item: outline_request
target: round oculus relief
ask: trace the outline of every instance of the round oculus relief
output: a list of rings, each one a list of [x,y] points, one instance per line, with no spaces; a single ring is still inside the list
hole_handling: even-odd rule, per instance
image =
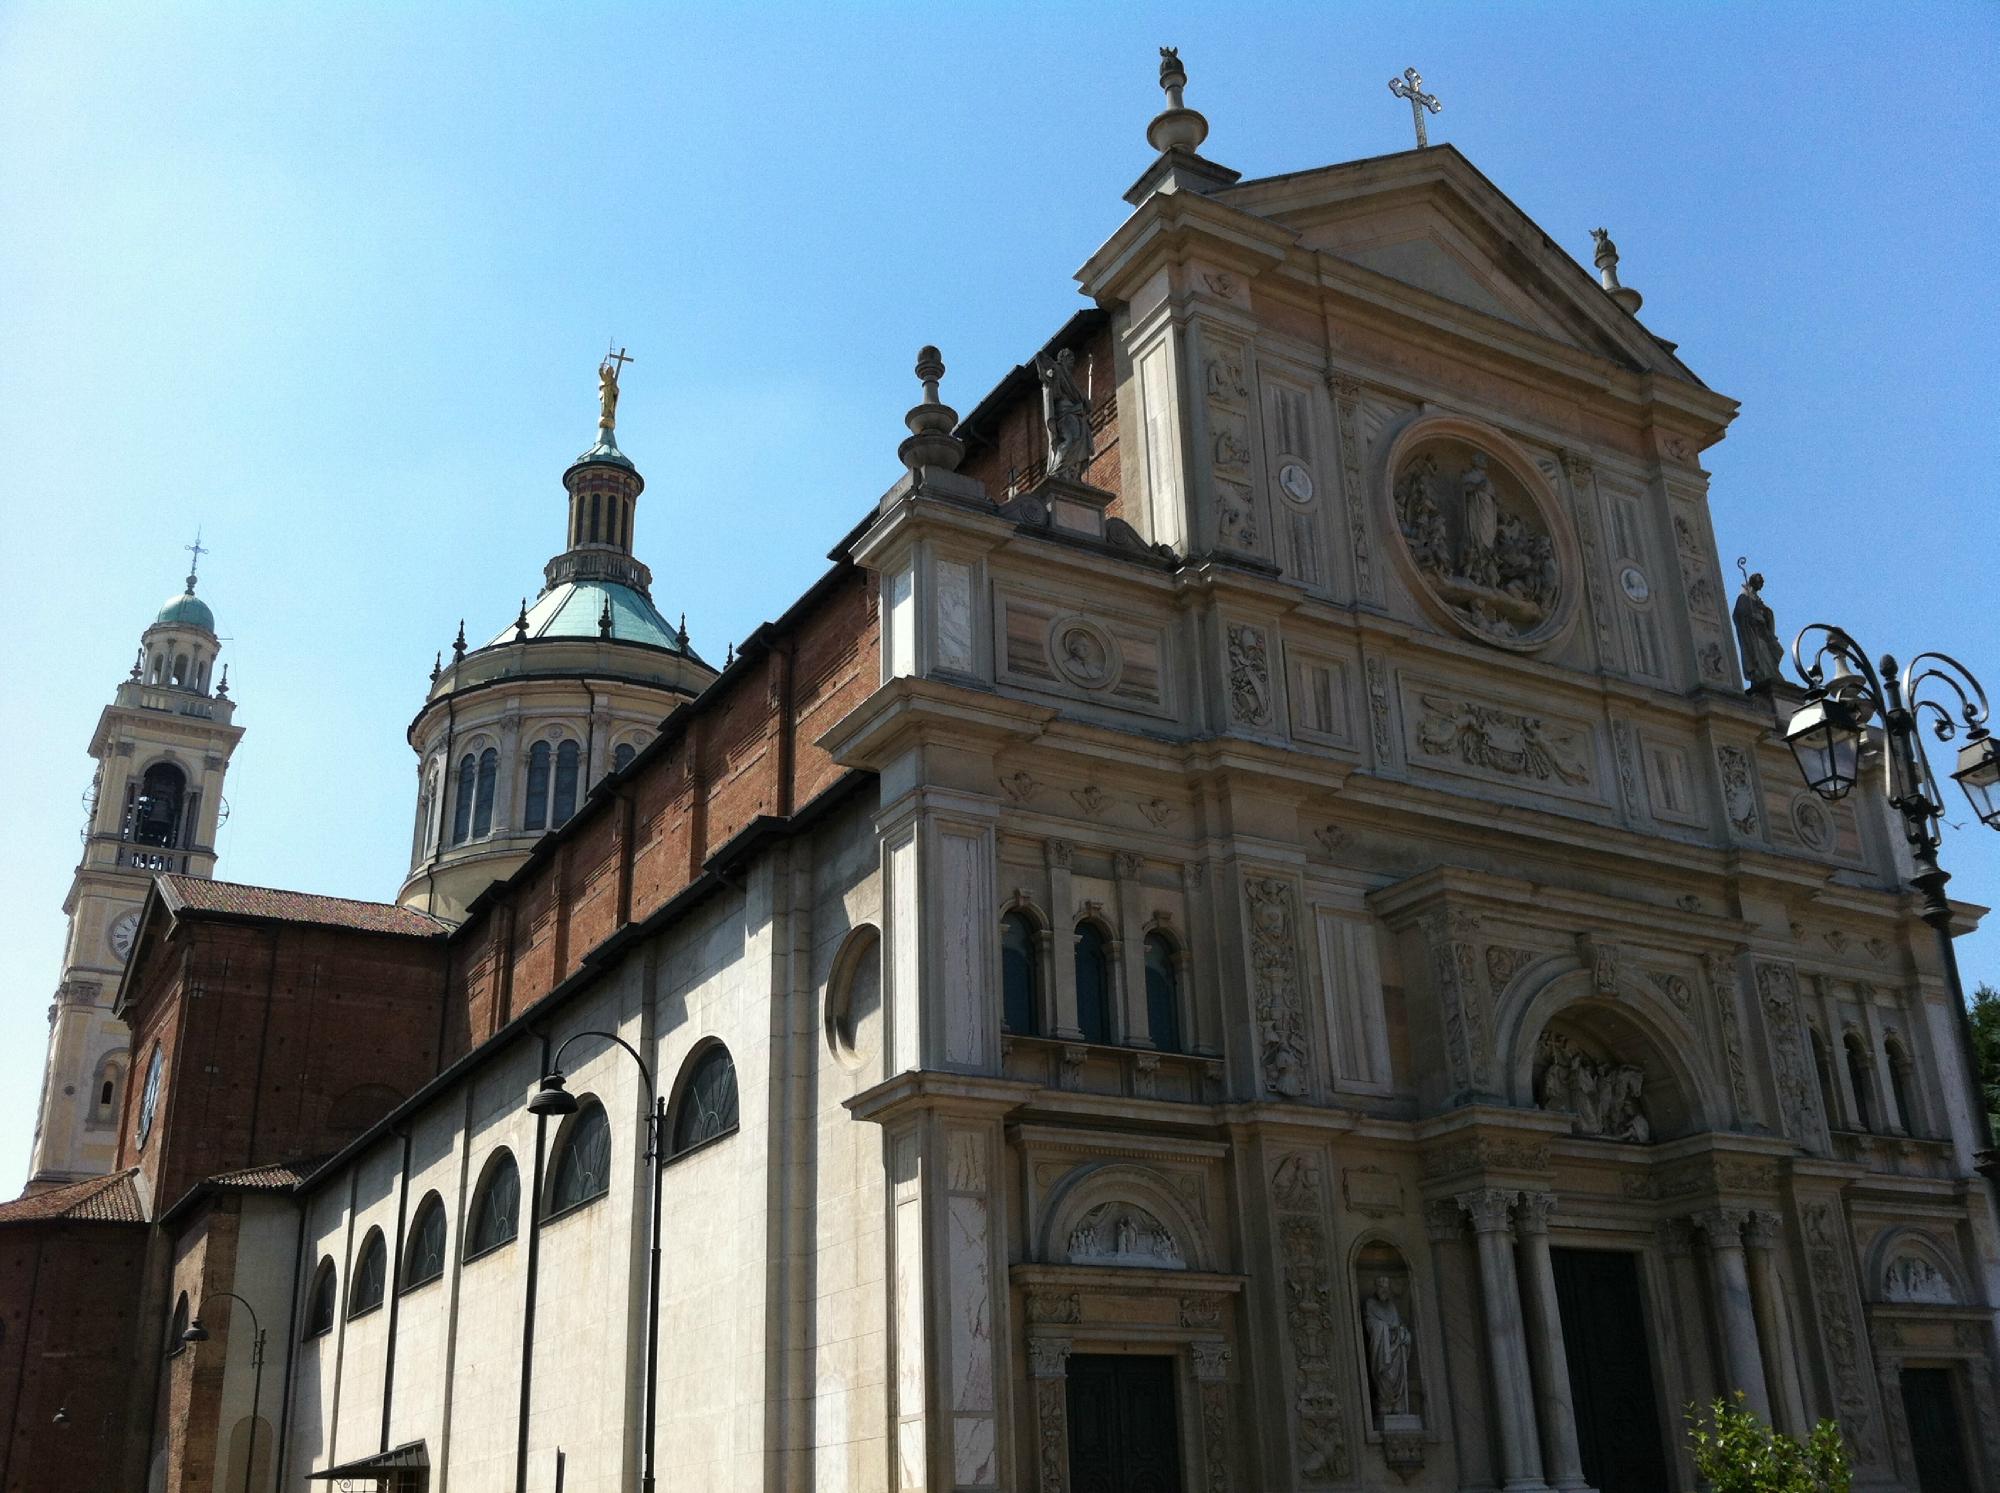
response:
[[[1636,565],[1626,564],[1619,573],[1619,584],[1626,597],[1635,604],[1644,604],[1650,600],[1651,595],[1650,584],[1645,575]]]
[[[1568,612],[1564,544],[1537,495],[1509,464],[1463,435],[1441,434],[1416,440],[1398,455],[1391,475],[1393,512],[1405,555],[1433,605],[1474,636],[1509,648],[1530,649],[1550,641]]]
[[[1081,617],[1059,618],[1050,631],[1051,655],[1057,671],[1068,681],[1085,689],[1097,690],[1109,687],[1115,680],[1120,664],[1116,643],[1104,629]]]
[[[1286,462],[1279,470],[1279,485],[1288,497],[1300,503],[1308,502],[1314,497],[1315,488],[1311,474],[1298,462]]]
[[[1836,829],[1831,814],[1818,799],[1808,795],[1801,795],[1792,802],[1791,815],[1793,826],[1801,841],[1807,848],[1816,852],[1825,852],[1832,849],[1836,840]]]

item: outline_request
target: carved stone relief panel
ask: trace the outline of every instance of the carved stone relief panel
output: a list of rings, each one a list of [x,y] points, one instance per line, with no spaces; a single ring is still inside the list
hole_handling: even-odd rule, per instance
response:
[[[1594,465],[1582,452],[1568,451],[1561,453],[1561,469],[1567,473],[1581,559],[1582,582],[1599,660],[1606,667],[1616,667],[1617,657],[1608,599],[1605,592],[1597,513],[1598,498]]]
[[[1551,1029],[1542,1039],[1535,1066],[1534,1095],[1540,1109],[1569,1114],[1575,1135],[1644,1144],[1652,1138],[1643,1095],[1644,1072],[1637,1064],[1620,1061],[1615,1054],[1596,1055],[1566,1032]]]
[[[1600,801],[1593,727],[1587,722],[1515,709],[1503,703],[1470,697],[1459,688],[1405,677],[1403,684],[1408,753],[1412,763],[1460,775],[1513,784],[1564,797]]]
[[[1906,1251],[1894,1254],[1885,1267],[1880,1285],[1881,1299],[1889,1302],[1951,1305],[1957,1303],[1957,1296],[1948,1278],[1929,1260],[1919,1253]]]
[[[1787,1136],[1810,1148],[1824,1147],[1825,1119],[1821,1112],[1818,1086],[1801,1029],[1796,972],[1790,964],[1759,961],[1754,966],[1755,987],[1769,1038],[1782,1122]]]
[[[1426,913],[1417,925],[1428,961],[1433,993],[1438,1003],[1450,1097],[1495,1091],[1488,999],[1480,975],[1481,924],[1477,915],[1462,909],[1440,909]]]
[[[1249,357],[1246,345],[1223,337],[1204,337],[1201,375],[1208,447],[1205,453],[1215,504],[1215,548],[1249,554],[1261,553],[1263,547],[1252,483],[1252,450]]]
[[[1702,817],[1687,749],[1681,745],[1660,741],[1642,731],[1640,735],[1640,753],[1650,809],[1657,818],[1691,826],[1701,825]]]
[[[1268,630],[1247,622],[1227,621],[1224,626],[1227,674],[1228,713],[1231,724],[1267,729],[1275,723],[1275,700]]]
[[[1714,567],[1711,548],[1704,536],[1706,521],[1693,502],[1676,503],[1673,518],[1676,567],[1689,602],[1698,674],[1703,685],[1715,688],[1733,688],[1734,682],[1729,656],[1723,642],[1719,609],[1714,603]],[[1696,581],[1701,582],[1701,595],[1706,605],[1696,609]]]
[[[1735,745],[1722,745],[1715,748],[1715,759],[1726,815],[1733,830],[1739,836],[1752,839],[1758,835],[1761,822],[1753,764],[1747,751]]]
[[[1285,653],[1289,679],[1290,726],[1292,735],[1302,740],[1338,747],[1352,747],[1354,742],[1350,710],[1350,667],[1346,660],[1312,652],[1287,643]]]
[[[936,645],[935,656],[938,667],[969,674],[975,669],[973,616],[972,611],[972,566],[959,562],[940,559],[935,568]]]
[[[1837,1207],[1829,1202],[1808,1202],[1800,1211],[1814,1310],[1822,1337],[1842,1430],[1857,1463],[1872,1464],[1879,1460],[1880,1449],[1873,1427],[1872,1406],[1865,1379],[1866,1341],[1861,1327],[1859,1307],[1849,1277],[1853,1241]]]
[[[1553,641],[1566,617],[1574,575],[1567,576],[1562,530],[1542,494],[1542,483],[1500,455],[1497,441],[1479,441],[1457,422],[1437,434],[1417,434],[1398,443],[1390,479],[1394,519],[1415,583],[1433,609],[1476,638],[1511,648],[1533,649]]]
[[[1310,1059],[1308,1029],[1300,993],[1298,904],[1293,884],[1280,878],[1250,874],[1243,879],[1248,922],[1254,1010],[1258,1026],[1264,1091],[1285,1098],[1299,1098],[1307,1094]]]
[[[1348,1477],[1352,1462],[1336,1360],[1334,1283],[1325,1214],[1327,1200],[1322,1157],[1312,1152],[1295,1152],[1280,1156],[1273,1165],[1271,1184],[1277,1219],[1283,1299],[1292,1370],[1292,1423],[1298,1480],[1302,1487],[1322,1487]]]
[[[998,675],[1004,683],[1084,698],[1161,717],[1171,713],[1167,644],[1162,629],[1129,619],[1083,615],[1063,600],[1003,585],[998,591],[996,639]]]
[[[1340,449],[1342,498],[1354,570],[1356,597],[1367,602],[1380,599],[1363,479],[1365,435],[1360,413],[1363,391],[1358,382],[1344,375],[1334,375],[1331,381]]]

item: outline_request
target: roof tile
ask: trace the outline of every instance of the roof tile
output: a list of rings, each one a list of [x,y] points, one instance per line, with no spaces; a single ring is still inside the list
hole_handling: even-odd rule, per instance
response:
[[[91,1178],[27,1195],[0,1205],[0,1225],[49,1220],[131,1223],[146,1222],[135,1181],[137,1168],[101,1177]]]
[[[219,913],[374,933],[410,936],[442,936],[451,926],[426,914],[401,906],[271,888],[251,886],[179,874],[163,874],[157,878],[168,907],[177,914],[184,911]]]

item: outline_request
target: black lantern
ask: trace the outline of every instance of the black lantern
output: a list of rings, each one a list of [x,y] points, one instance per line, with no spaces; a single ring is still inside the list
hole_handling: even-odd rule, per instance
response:
[[[549,1116],[563,1116],[576,1113],[580,1106],[574,1095],[567,1092],[565,1076],[559,1071],[544,1075],[537,1090],[528,1100],[527,1107],[530,1113]]]
[[[1960,784],[1979,819],[1989,827],[2000,828],[2000,747],[1993,736],[1982,731],[1966,742],[1958,754],[1958,763],[1952,777]]]
[[[1832,802],[1843,797],[1856,786],[1865,715],[1851,702],[1814,690],[1786,728],[1786,740],[1809,787],[1822,798]]]

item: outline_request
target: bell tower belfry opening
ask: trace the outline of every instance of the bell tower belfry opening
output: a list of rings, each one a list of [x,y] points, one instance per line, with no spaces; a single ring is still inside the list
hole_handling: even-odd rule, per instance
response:
[[[182,592],[166,600],[142,634],[135,663],[102,713],[89,746],[96,772],[84,796],[83,852],[64,906],[69,922],[62,975],[50,1011],[50,1039],[31,1161],[30,1191],[105,1173],[112,1167],[130,1073],[128,1031],[111,1009],[151,879],[159,871],[212,877],[217,832],[227,813],[222,793],[224,775],[238,738],[214,613],[196,593],[197,569],[192,565]],[[198,539],[191,549],[196,565],[203,550]]]

